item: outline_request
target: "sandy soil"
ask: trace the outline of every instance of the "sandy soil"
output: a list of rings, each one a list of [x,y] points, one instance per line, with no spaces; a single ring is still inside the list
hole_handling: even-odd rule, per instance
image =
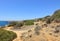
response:
[[[33,32],[30,32],[35,34],[32,34],[32,37],[29,38],[25,38],[25,40],[24,41],[60,41],[60,33],[57,34],[53,33],[55,29],[51,27],[53,26],[56,27],[57,25],[60,25],[60,23],[58,24],[58,23],[52,23],[48,25],[48,27],[46,27],[44,26],[44,28],[41,29],[41,30],[39,30],[40,35],[37,35],[34,33],[34,28],[35,28],[35,26],[27,26],[25,28],[22,29],[18,29],[17,30],[15,29],[15,30],[12,30],[10,28],[13,28],[13,27],[7,27],[4,29],[15,32],[17,34],[17,38],[12,41],[23,41],[24,38],[23,39],[21,39],[21,35],[22,35],[22,33],[28,32],[28,30],[30,30],[30,29],[33,30]],[[41,24],[42,26],[43,24]],[[27,33],[30,34],[30,33]],[[58,35],[56,36],[56,35]],[[39,24],[40,25],[40,24]],[[57,37],[58,36],[58,37]]]
[[[11,29],[14,27],[9,27],[3,28],[6,30],[15,32],[17,34],[17,38],[12,41],[22,41],[22,39],[20,38],[23,32],[24,33],[28,31],[28,30],[33,29],[34,26],[26,26],[25,28],[21,29]]]

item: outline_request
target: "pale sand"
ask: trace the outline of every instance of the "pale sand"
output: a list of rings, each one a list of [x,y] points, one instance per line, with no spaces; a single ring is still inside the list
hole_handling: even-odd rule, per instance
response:
[[[55,37],[53,32],[51,32],[55,29],[51,28],[51,26],[55,26],[54,27],[60,24],[59,22],[59,24],[57,23],[52,23],[47,27],[49,28],[44,27],[41,31],[40,29],[40,35],[39,36],[33,35],[34,36],[30,39],[32,40],[33,38],[34,41],[38,41],[44,39],[46,40],[44,41],[60,41],[60,35],[57,37]],[[27,32],[28,29],[31,29],[29,28],[25,28],[25,31],[24,29],[20,30],[10,30],[8,27],[4,29],[15,32],[17,34],[17,38],[12,41],[22,41],[20,37],[22,33]],[[53,35],[49,35],[49,33],[53,33]],[[14,27],[9,27],[12,28]],[[40,24],[39,23],[39,25],[40,25]],[[42,25],[42,24],[41,23],[41,25]],[[27,41],[28,41],[28,40],[27,39]]]
[[[28,26],[22,29],[12,29],[12,30],[10,29],[14,27],[9,27],[3,28],[6,30],[15,32],[17,34],[17,38],[12,41],[22,41],[20,37],[22,34],[22,33],[26,32],[31,29],[33,29],[34,26]]]

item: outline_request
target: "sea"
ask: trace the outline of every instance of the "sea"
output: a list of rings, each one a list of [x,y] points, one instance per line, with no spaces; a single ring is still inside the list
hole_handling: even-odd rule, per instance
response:
[[[4,26],[9,24],[9,22],[7,21],[0,21],[0,26]]]

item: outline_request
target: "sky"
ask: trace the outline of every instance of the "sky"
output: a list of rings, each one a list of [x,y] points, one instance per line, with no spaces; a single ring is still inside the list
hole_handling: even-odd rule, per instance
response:
[[[40,18],[44,17],[48,15],[52,15],[56,10],[60,9],[60,0],[0,0],[0,20],[4,20],[4,21],[8,20],[9,21],[13,20],[17,20],[17,21],[29,19]]]

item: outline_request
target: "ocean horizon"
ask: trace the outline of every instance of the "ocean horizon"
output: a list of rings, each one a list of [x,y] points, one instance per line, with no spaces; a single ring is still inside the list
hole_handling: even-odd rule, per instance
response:
[[[9,22],[7,21],[0,21],[0,26],[4,26],[9,24]]]

